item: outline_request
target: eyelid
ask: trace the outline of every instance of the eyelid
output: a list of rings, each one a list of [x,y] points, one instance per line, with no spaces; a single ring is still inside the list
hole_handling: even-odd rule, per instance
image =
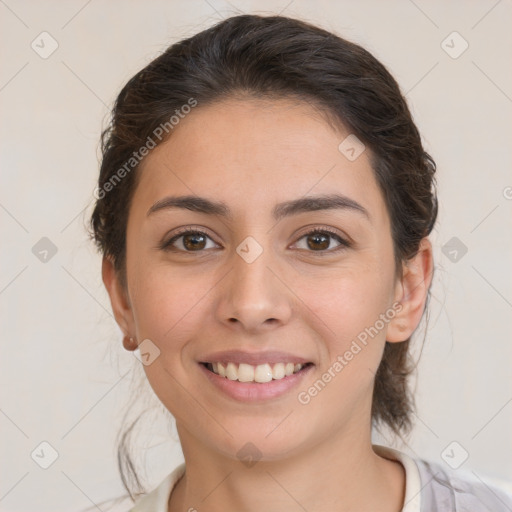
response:
[[[189,232],[193,232],[195,233],[197,232],[208,236],[213,239],[208,231],[204,228],[198,226],[192,225],[188,225],[190,226],[185,226],[177,229],[177,231],[173,233],[173,234],[171,239],[179,236],[180,235],[185,234]]]
[[[348,242],[348,237],[338,230],[334,228],[328,226],[318,225],[311,225],[302,229],[297,236],[300,238],[306,235],[311,234],[317,232],[327,232],[343,239],[347,239],[346,241]]]

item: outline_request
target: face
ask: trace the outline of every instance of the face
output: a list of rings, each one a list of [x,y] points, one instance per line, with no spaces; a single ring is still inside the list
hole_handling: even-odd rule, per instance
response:
[[[285,101],[241,100],[230,99],[210,106],[199,106],[178,123],[168,141],[153,150],[144,160],[129,214],[127,230],[127,284],[126,305],[114,304],[118,321],[129,335],[153,348],[144,369],[155,393],[176,419],[180,436],[194,439],[197,444],[232,458],[250,441],[267,460],[281,458],[348,434],[354,438],[369,436],[373,382],[389,332],[399,320],[395,302],[403,296],[402,284],[396,279],[389,215],[369,162],[368,149],[352,162],[337,148],[350,132],[334,129],[308,104]],[[182,207],[168,200],[185,196],[205,199]],[[290,364],[305,364],[298,372],[280,379]],[[220,362],[228,377],[217,376],[211,370],[220,368],[202,364]],[[337,195],[337,201],[321,203],[320,199]],[[206,208],[206,200],[215,204],[217,208]],[[267,382],[239,382],[256,378]]]

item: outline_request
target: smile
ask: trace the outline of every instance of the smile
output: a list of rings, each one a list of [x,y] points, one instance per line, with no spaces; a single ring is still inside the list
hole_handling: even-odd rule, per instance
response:
[[[257,366],[244,363],[239,364],[231,362],[214,362],[212,363],[202,363],[210,372],[233,381],[249,383],[266,383],[275,380],[279,380],[299,372],[306,366],[312,363],[300,364],[295,364],[291,362],[281,362],[272,364],[267,363],[256,365]]]

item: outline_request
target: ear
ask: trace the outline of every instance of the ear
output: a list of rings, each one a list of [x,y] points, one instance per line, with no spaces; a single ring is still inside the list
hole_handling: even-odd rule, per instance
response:
[[[407,340],[412,334],[419,324],[424,310],[430,285],[432,281],[433,273],[433,255],[432,246],[428,238],[426,237],[421,240],[417,254],[409,260],[403,264],[403,277],[397,282],[395,290],[395,300],[402,305],[402,309],[398,311],[394,318],[389,322],[387,332],[386,341],[391,342],[399,342]]]
[[[108,257],[104,256],[102,263],[102,279],[110,298],[112,309],[117,323],[125,335],[123,339],[123,345],[126,350],[132,351],[137,349],[137,342],[133,338],[135,331],[135,324],[133,314],[129,300],[127,291],[120,281],[118,274],[112,262]]]

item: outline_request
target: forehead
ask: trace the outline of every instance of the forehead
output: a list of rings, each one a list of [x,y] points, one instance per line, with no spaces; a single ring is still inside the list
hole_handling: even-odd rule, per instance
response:
[[[161,199],[164,195],[193,194],[222,198],[240,208],[259,207],[264,201],[277,202],[312,194],[342,193],[365,205],[367,209],[382,214],[383,202],[371,168],[368,151],[364,151],[356,160],[350,161],[339,149],[339,145],[350,133],[342,127],[333,127],[320,112],[308,103],[289,100],[231,99],[204,106],[198,105],[175,126],[168,140],[157,147],[145,158],[139,170],[141,174],[136,193],[140,201],[146,204]]]

